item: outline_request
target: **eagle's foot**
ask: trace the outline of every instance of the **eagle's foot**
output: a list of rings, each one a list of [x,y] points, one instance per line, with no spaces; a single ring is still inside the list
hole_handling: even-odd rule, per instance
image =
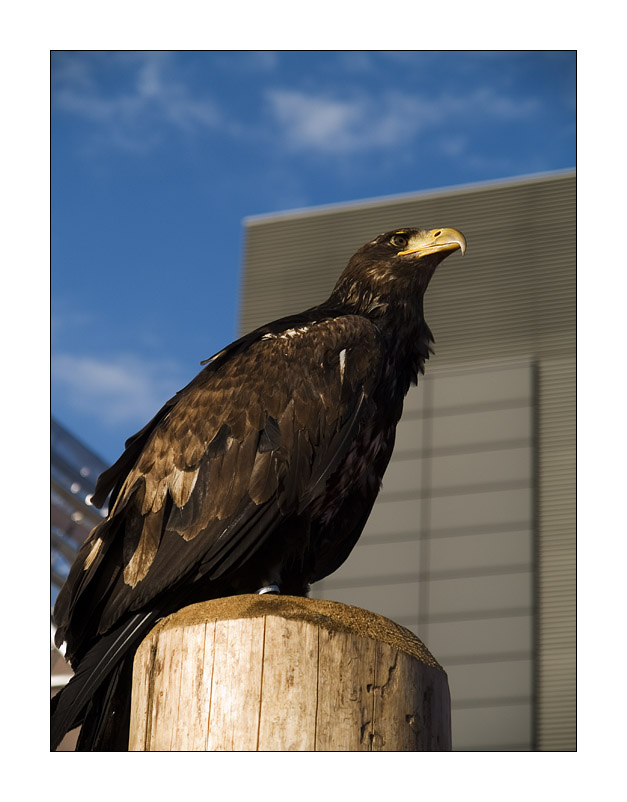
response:
[[[261,588],[256,591],[256,594],[260,595],[263,594],[280,594],[280,589],[278,585],[272,584],[273,585],[268,585]]]

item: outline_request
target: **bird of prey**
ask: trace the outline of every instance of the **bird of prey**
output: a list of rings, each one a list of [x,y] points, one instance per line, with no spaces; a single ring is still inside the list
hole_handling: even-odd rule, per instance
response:
[[[238,339],[204,363],[204,369],[168,402],[143,429],[129,439],[119,460],[99,477],[92,502],[101,507],[110,495],[108,516],[94,528],[79,552],[57,600],[54,612],[57,644],[65,643],[66,656],[76,674],[52,702],[51,741],[54,749],[67,731],[82,724],[77,750],[127,750],[133,655],[157,620],[191,603],[229,595],[270,590],[305,596],[310,585],[333,572],[346,560],[365,526],[391,455],[405,394],[423,370],[434,340],[423,315],[423,295],[438,264],[448,255],[467,246],[463,235],[455,229],[400,228],[373,238],[353,255],[326,302],[302,312],[271,322]]]

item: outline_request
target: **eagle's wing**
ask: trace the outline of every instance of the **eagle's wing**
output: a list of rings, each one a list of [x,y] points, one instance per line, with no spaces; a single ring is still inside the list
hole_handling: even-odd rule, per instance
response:
[[[132,461],[126,452],[106,476],[108,487],[115,487],[108,518],[93,531],[81,550],[55,608],[59,638],[67,638],[70,658],[92,623],[97,610],[99,634],[109,631],[126,612],[146,609],[154,599],[183,580],[192,582],[204,575],[213,580],[238,570],[286,517],[299,514],[325,488],[326,481],[348,449],[370,404],[384,354],[379,330],[363,316],[345,315],[263,333],[245,347],[219,355],[135,437],[128,441],[128,452],[143,440],[143,448]]]

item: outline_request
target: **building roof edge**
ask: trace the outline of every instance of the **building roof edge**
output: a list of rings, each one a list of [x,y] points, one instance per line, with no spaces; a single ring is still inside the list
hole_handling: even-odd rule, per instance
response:
[[[243,222],[245,226],[252,226],[274,220],[278,221],[298,217],[374,206],[387,202],[401,201],[437,196],[453,195],[475,190],[508,185],[514,186],[521,184],[537,182],[576,175],[576,168],[572,167],[559,170],[541,172],[481,181],[398,194],[348,201],[344,201],[307,207],[303,207],[276,212],[263,213],[244,217]]]

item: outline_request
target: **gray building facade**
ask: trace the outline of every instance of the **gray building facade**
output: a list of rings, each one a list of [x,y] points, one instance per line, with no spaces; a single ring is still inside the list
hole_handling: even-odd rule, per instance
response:
[[[569,171],[246,219],[241,332],[317,303],[326,298],[354,250],[378,234],[400,226],[455,227],[465,233],[469,247],[464,258],[454,253],[437,270],[425,298],[425,314],[437,342],[425,374],[407,397],[393,457],[365,533],[344,566],[311,589],[314,596],[355,604],[389,617],[415,632],[447,670],[452,693],[453,747],[459,750],[575,750],[575,543],[576,175]]]

